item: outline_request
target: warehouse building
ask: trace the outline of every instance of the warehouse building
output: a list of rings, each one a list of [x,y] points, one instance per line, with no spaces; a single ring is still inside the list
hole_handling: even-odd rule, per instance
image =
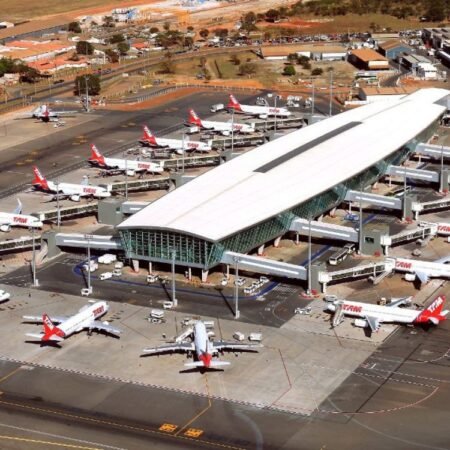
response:
[[[118,226],[123,247],[128,257],[135,260],[169,263],[173,260],[179,265],[203,269],[202,277],[206,279],[207,271],[223,262],[225,252],[247,253],[273,240],[278,240],[289,231],[294,220],[300,218],[313,219],[339,205],[349,190],[366,188],[383,176],[389,165],[401,163],[415,148],[417,144],[430,138],[434,133],[447,109],[447,98],[449,91],[441,89],[423,89],[396,101],[376,102],[335,116],[286,135],[263,145],[205,173],[166,195],[130,217]]]
[[[352,50],[348,57],[348,61],[350,62],[358,68],[364,70],[384,70],[389,69],[389,61],[383,56],[379,53],[372,49],[365,48],[363,49]]]
[[[411,54],[412,50],[408,45],[399,40],[395,39],[396,40],[389,40],[378,45],[379,52],[384,56],[389,59],[396,60],[399,55],[404,54]]]

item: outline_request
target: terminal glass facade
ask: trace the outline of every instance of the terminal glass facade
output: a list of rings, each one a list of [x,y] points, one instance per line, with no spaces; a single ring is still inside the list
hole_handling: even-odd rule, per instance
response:
[[[128,257],[137,259],[168,263],[172,260],[174,251],[176,262],[184,265],[206,269],[213,267],[220,263],[224,252],[229,251],[245,253],[289,231],[292,221],[297,218],[313,219],[339,205],[344,199],[348,190],[361,190],[380,179],[386,172],[388,165],[398,165],[412,153],[418,143],[427,141],[436,130],[438,122],[431,125],[415,138],[387,157],[366,170],[307,201],[266,220],[216,242],[209,241],[201,238],[169,230],[164,230],[140,228],[120,230],[122,241]]]

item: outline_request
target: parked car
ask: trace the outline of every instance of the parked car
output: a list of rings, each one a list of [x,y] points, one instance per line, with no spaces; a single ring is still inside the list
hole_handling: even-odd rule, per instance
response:
[[[10,299],[10,293],[4,290],[0,290],[0,302],[2,302],[6,301]]]
[[[113,273],[111,272],[105,272],[101,274],[100,274],[99,278],[100,280],[104,280],[109,279],[113,277]]]

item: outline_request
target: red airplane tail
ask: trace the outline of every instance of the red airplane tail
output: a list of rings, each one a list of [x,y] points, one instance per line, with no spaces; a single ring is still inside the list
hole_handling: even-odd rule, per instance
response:
[[[441,321],[445,320],[448,313],[448,311],[442,311],[445,301],[445,296],[441,295],[434,300],[431,304],[418,315],[415,321],[417,323],[426,323],[430,322],[436,325]]]
[[[91,158],[88,160],[97,163],[101,165],[104,165],[105,163],[104,157],[100,152],[95,145],[96,144],[91,144]]]
[[[143,129],[143,140],[153,145],[157,145],[156,139],[154,135],[152,133],[147,126],[144,126]]]
[[[62,330],[53,324],[53,323],[47,314],[43,314],[43,320],[44,334],[42,338],[43,341],[56,340],[60,340],[64,338],[65,334]]]
[[[38,186],[44,189],[48,190],[49,188],[46,178],[43,176],[37,167],[38,166],[34,166],[33,169],[33,170],[35,177],[33,181],[32,182],[33,185]]]
[[[227,106],[227,108],[233,109],[237,111],[242,111],[241,106],[240,104],[232,94],[231,93],[229,97],[230,99],[230,100]]]
[[[202,122],[200,118],[198,116],[193,109],[190,109],[189,112],[189,118],[188,122],[191,124],[198,126],[202,126]]]

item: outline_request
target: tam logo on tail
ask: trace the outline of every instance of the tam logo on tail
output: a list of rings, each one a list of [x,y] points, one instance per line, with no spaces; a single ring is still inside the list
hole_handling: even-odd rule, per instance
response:
[[[35,177],[31,184],[42,187],[44,189],[49,189],[49,187],[46,179],[42,175],[38,168],[35,165],[33,169],[33,170]]]
[[[425,323],[430,322],[436,325],[441,321],[446,319],[448,311],[442,311],[444,304],[445,300],[445,296],[441,295],[432,302],[430,306],[424,310],[417,316],[416,321],[418,323]]]
[[[192,108],[189,111],[189,123],[192,124],[199,126],[202,126],[202,124],[201,120]]]
[[[96,144],[92,144],[91,147],[91,156],[90,161],[93,161],[103,165],[105,164],[105,161],[103,156],[99,151],[95,145]]]
[[[241,106],[234,96],[231,93],[229,97],[230,99],[230,100],[227,106],[229,108],[235,109],[235,110],[239,111],[243,110],[241,108]]]
[[[143,139],[144,140],[150,143],[150,144],[157,145],[156,139],[155,137],[148,128],[149,127],[145,126],[143,128],[144,132]]]
[[[59,340],[65,336],[65,333],[59,328],[55,326],[47,314],[43,314],[43,319],[44,335],[42,339],[43,340],[50,340],[53,338],[57,338],[54,340]]]

